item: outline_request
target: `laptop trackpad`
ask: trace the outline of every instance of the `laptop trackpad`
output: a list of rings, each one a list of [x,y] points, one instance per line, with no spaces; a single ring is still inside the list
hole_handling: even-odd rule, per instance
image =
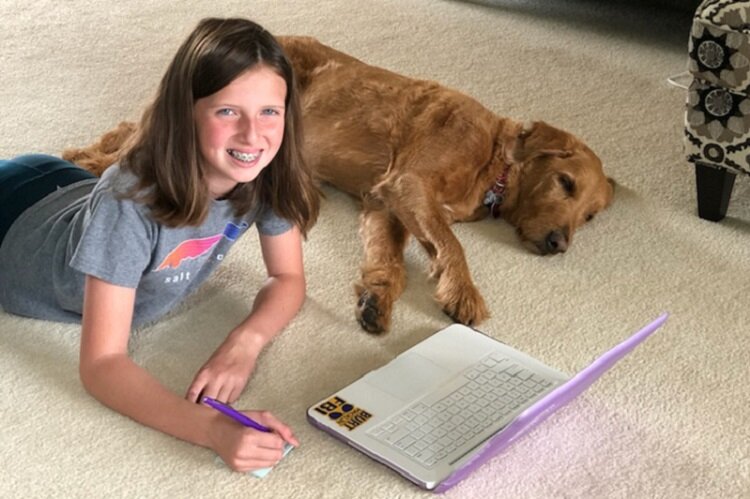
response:
[[[427,358],[412,352],[408,352],[399,356],[385,366],[369,373],[362,380],[391,395],[406,402],[411,401],[416,397],[425,393],[431,388],[441,384],[454,373],[437,365]]]

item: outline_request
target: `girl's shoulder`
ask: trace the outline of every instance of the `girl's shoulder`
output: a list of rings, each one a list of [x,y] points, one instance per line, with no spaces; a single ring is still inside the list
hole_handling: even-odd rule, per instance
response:
[[[88,223],[95,219],[102,219],[111,221],[119,226],[137,224],[146,227],[151,233],[159,225],[150,214],[150,211],[142,199],[141,192],[136,189],[138,181],[137,176],[115,164],[105,170],[90,195],[86,207]]]
[[[292,223],[286,219],[277,214],[271,206],[267,205],[261,205],[256,207],[256,209],[252,215],[261,234],[268,235],[278,235],[288,231],[292,228]]]
[[[99,181],[96,189],[101,190],[107,190],[117,195],[126,195],[131,192],[138,182],[138,178],[128,170],[121,168],[119,164],[115,163],[103,172]]]
[[[91,194],[92,203],[95,204],[103,200],[108,200],[127,205],[132,205],[133,208],[139,210],[146,210],[145,205],[140,201],[142,192],[137,189],[138,179],[134,174],[127,170],[122,168],[117,164],[113,164],[103,172]]]

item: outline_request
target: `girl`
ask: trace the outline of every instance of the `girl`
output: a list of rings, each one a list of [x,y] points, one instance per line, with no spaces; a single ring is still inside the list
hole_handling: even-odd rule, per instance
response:
[[[266,434],[246,427],[198,402],[203,395],[233,403],[244,389],[261,349],[299,312],[305,293],[301,239],[318,218],[318,192],[300,155],[301,140],[299,106],[291,67],[277,41],[259,25],[244,19],[204,19],[181,46],[163,77],[155,100],[144,113],[138,131],[118,164],[107,169],[99,180],[74,165],[49,156],[31,155],[0,163],[0,303],[6,312],[49,320],[82,322],[79,375],[86,390],[104,404],[146,425],[182,439],[211,448],[233,469],[243,471],[271,466],[281,458],[284,442],[298,445],[291,429],[266,412],[247,412],[275,432]],[[184,398],[172,393],[126,355],[130,329],[163,316],[208,277],[233,244],[255,222],[269,278],[258,293],[248,317],[235,327],[194,377]]]

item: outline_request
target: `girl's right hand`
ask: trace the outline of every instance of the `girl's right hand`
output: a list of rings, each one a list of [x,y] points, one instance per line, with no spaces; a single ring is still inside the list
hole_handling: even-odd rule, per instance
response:
[[[212,443],[211,447],[230,468],[236,471],[245,472],[273,466],[283,457],[283,443],[287,442],[295,446],[299,445],[291,429],[273,416],[269,411],[241,411],[253,419],[273,430],[270,434],[247,427],[221,414],[217,414],[213,420],[209,433]]]

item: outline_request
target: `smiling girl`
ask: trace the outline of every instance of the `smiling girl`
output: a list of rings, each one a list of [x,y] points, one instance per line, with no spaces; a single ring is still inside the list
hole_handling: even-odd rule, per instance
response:
[[[143,424],[213,450],[233,469],[243,471],[271,466],[281,458],[284,442],[298,445],[290,428],[265,411],[246,412],[274,431],[268,434],[245,427],[198,402],[203,395],[231,403],[241,395],[263,347],[295,316],[305,299],[305,282],[301,241],[318,217],[318,191],[300,153],[301,135],[298,99],[292,69],[277,41],[260,26],[246,19],[204,19],[177,51],[125,154],[98,179],[79,168],[52,156],[30,155],[0,162],[0,304],[6,312],[49,320],[78,322],[82,325],[79,372],[85,389],[103,404]],[[184,396],[173,393],[129,358],[127,348],[131,329],[162,317],[207,279],[234,243],[255,223],[268,276],[246,319],[236,326],[195,375]]]

